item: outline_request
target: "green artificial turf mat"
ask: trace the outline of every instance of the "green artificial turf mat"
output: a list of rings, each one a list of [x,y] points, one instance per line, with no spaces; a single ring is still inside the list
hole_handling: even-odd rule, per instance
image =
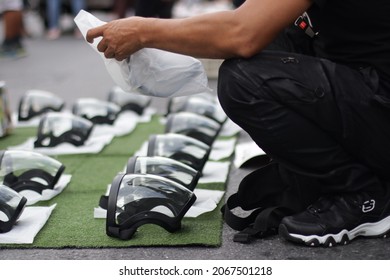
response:
[[[63,173],[72,175],[71,181],[67,187],[61,194],[49,201],[39,202],[37,206],[48,206],[57,204],[46,224],[37,235],[33,244],[1,244],[0,248],[109,248],[139,246],[220,246],[221,242],[222,218],[220,212],[221,203],[214,211],[203,214],[196,218],[184,218],[182,222],[182,229],[174,233],[170,233],[158,226],[149,224],[141,226],[131,240],[121,240],[107,236],[105,229],[105,219],[97,219],[93,217],[94,208],[98,206],[100,196],[105,194],[107,185],[111,183],[116,174],[124,168],[129,157],[133,155],[149,137],[150,134],[163,133],[164,128],[156,115],[150,123],[139,124],[131,134],[116,138],[97,155],[86,154],[53,156],[67,167]],[[2,149],[23,143],[28,137],[35,136],[35,129],[17,128],[12,134],[0,140],[0,148]],[[226,183],[201,184],[197,187],[224,191]]]
[[[36,135],[37,129],[35,128],[16,128],[18,129],[13,129],[10,134],[2,138],[0,138],[0,149],[6,149],[7,147],[14,146],[21,144],[25,141],[30,137],[35,137]]]

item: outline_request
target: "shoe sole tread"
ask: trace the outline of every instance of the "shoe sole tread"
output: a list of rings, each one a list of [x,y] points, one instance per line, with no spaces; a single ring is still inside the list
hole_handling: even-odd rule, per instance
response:
[[[287,228],[283,223],[279,227],[279,235],[287,240],[298,243],[313,247],[317,247],[321,246],[326,247],[331,247],[337,245],[345,245],[355,238],[359,236],[366,237],[382,237],[387,238],[390,233],[390,215],[380,221],[373,223],[368,223],[362,224],[358,226],[351,230],[343,230],[336,234],[328,234],[323,236],[311,235],[307,236],[298,234],[289,233]]]

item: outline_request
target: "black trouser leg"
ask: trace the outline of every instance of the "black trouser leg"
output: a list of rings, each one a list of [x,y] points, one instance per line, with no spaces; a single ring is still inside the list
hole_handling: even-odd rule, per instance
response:
[[[218,95],[222,106],[229,117],[246,131],[259,146],[277,162],[295,174],[317,179],[319,187],[323,193],[333,192],[370,191],[382,190],[384,185],[382,181],[390,179],[387,170],[390,166],[390,133],[389,110],[376,104],[373,100],[377,94],[382,94],[376,72],[363,72],[312,57],[290,53],[273,51],[266,51],[250,59],[234,59],[225,61],[221,67],[219,75]]]

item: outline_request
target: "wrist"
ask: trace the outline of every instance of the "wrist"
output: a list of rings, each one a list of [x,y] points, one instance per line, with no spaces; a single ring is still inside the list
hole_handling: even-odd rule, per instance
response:
[[[156,27],[158,24],[156,23],[157,19],[155,18],[139,18],[138,24],[138,28],[137,32],[139,40],[138,40],[141,48],[153,47],[154,41],[156,41],[157,36]]]

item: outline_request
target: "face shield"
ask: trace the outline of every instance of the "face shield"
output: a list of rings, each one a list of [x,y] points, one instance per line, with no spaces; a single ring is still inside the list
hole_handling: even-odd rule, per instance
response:
[[[198,171],[202,171],[203,167],[207,160],[210,152],[210,146],[196,139],[184,135],[172,133],[166,133],[168,134],[151,135],[149,138],[147,156],[158,156],[170,158],[178,161],[188,165]]]
[[[195,201],[196,197],[191,191],[179,184],[171,180],[155,175],[133,174],[118,174],[114,179],[112,183],[109,195],[106,224],[106,231],[108,235],[125,240],[130,239],[139,227],[145,224],[155,224],[160,226],[170,232],[175,232],[181,228],[181,220],[185,214]]]
[[[142,174],[146,175],[148,174],[155,175],[169,179],[179,184],[192,191],[194,190],[198,182],[199,178],[201,174],[197,171],[191,167],[185,164],[170,158],[161,157],[134,156],[129,158],[126,168],[126,174]],[[107,209],[108,201],[108,196],[103,195],[100,199],[99,206],[104,209]]]
[[[126,174],[151,174],[160,176],[174,181],[182,185],[191,191],[195,189],[201,173],[197,171],[191,167],[176,160],[164,157],[155,157],[137,156],[129,158],[127,165]]]
[[[219,124],[223,124],[226,121],[227,117],[226,115],[220,106],[215,102],[194,96],[194,97],[188,99],[183,106],[182,111],[195,113],[196,114],[205,116],[219,123]]]
[[[77,115],[90,121],[96,124],[113,124],[117,117],[120,111],[120,107],[115,104],[111,102],[103,101],[93,98],[79,98],[73,106],[72,110],[73,114]]]
[[[17,192],[20,192],[24,190],[31,190],[41,194],[44,189],[53,189],[64,171],[65,167],[62,163],[50,157],[34,152],[28,151],[6,150],[0,151],[0,183],[9,187]]]
[[[116,86],[109,92],[108,101],[109,101],[117,105],[121,108],[121,111],[125,111],[127,110],[136,112],[138,115],[142,115],[144,111],[144,110],[151,102],[151,97],[143,95],[139,93],[134,93],[123,91],[120,87]]]
[[[34,117],[45,113],[51,111],[57,111],[57,112],[62,110],[64,106],[64,101],[60,98],[49,92],[38,90],[31,90],[26,92],[26,93],[21,99],[19,104],[18,115],[18,121],[25,121],[29,120]]]
[[[168,115],[171,113],[175,113],[183,110],[183,108],[188,99],[194,98],[198,98],[205,101],[205,102],[209,102],[213,103],[214,102],[214,98],[211,94],[207,93],[200,93],[200,94],[189,96],[183,96],[171,97],[168,102],[167,107],[167,111],[166,115]]]
[[[54,147],[62,143],[69,143],[75,146],[79,146],[83,145],[88,138],[92,130],[94,125],[92,122],[81,117],[70,114],[65,113],[49,112],[42,117],[38,128],[38,132],[37,139],[34,144],[35,147]]]
[[[8,187],[0,184],[0,233],[5,233],[11,230],[13,226],[23,211],[27,201],[27,199]]]
[[[167,119],[165,130],[166,133],[174,133],[186,135],[190,137],[194,138],[210,146],[211,146],[218,134],[221,128],[220,124],[209,118],[189,112],[177,112],[179,113],[170,114]]]

